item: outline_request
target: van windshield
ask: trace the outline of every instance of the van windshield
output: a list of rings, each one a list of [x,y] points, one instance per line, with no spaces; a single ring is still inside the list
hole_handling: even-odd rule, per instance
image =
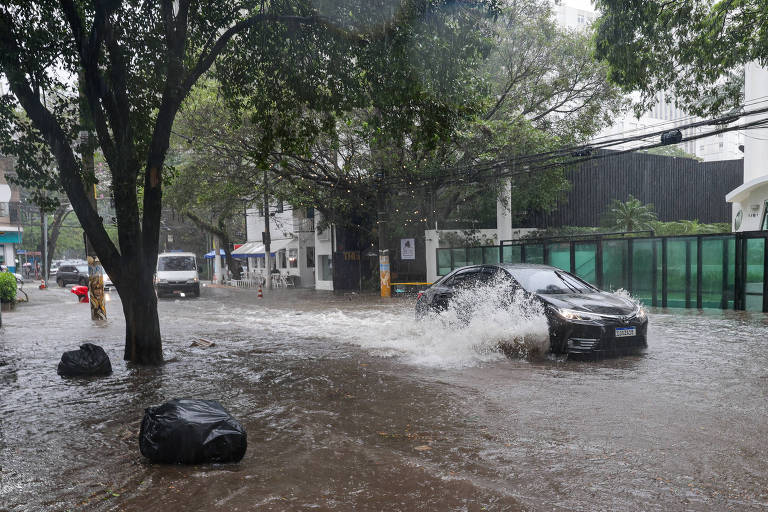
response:
[[[195,263],[195,258],[191,256],[170,256],[166,257],[158,258],[157,271],[189,271],[196,270]]]

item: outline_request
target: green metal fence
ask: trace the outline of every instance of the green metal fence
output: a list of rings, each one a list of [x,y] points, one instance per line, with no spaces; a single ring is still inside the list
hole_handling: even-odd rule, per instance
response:
[[[766,248],[767,231],[680,236],[616,238],[610,237],[534,240],[503,242],[497,246],[436,249],[438,275],[445,275],[454,269],[467,265],[499,263],[536,263],[552,265],[573,273],[600,288],[610,290],[624,289],[648,305],[666,307],[731,309],[768,312],[768,252]]]

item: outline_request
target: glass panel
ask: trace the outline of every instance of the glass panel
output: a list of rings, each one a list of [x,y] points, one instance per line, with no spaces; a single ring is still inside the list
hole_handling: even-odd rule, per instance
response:
[[[575,269],[571,269],[573,274],[596,286],[596,257],[597,247],[596,243],[588,242],[590,243],[575,243]]]
[[[669,238],[667,242],[667,307],[685,307],[686,303],[686,269],[689,262],[686,255],[687,243],[689,239]]]
[[[469,259],[469,264],[473,264],[479,265],[483,263],[482,259],[483,255],[483,251],[482,247],[472,247],[467,250],[469,256],[468,261]]]
[[[746,259],[747,263],[745,288],[746,300],[746,305],[745,309],[748,311],[762,311],[763,291],[764,254],[765,248],[765,239],[746,239]]]
[[[334,278],[332,276],[331,263],[331,259],[329,255],[321,255],[317,258],[319,258],[320,273],[319,274],[319,280],[326,281],[330,281]]]
[[[723,278],[724,268],[724,263],[727,258],[727,240],[718,238],[702,238],[702,307],[707,308],[721,308],[723,304],[724,286]]]
[[[495,246],[489,247],[483,247],[484,255],[484,263],[489,264],[494,264],[499,263],[499,248]]]
[[[540,264],[544,264],[544,248],[542,244],[533,244],[531,245],[525,245],[525,261],[523,262],[529,263]]]
[[[502,247],[503,253],[503,263],[521,263],[521,245],[506,245]]]
[[[437,274],[441,276],[446,275],[452,271],[451,262],[451,249],[437,249]]]
[[[471,264],[467,258],[467,250],[464,248],[457,248],[451,249],[453,256],[453,268],[459,268]]]
[[[637,239],[632,241],[632,295],[644,303],[650,305],[653,300],[653,254],[654,240]]]
[[[607,290],[612,290],[625,289],[627,285],[626,273],[627,251],[627,240],[603,240],[603,288]]]
[[[548,264],[570,272],[570,243],[554,243],[547,245],[548,251]]]

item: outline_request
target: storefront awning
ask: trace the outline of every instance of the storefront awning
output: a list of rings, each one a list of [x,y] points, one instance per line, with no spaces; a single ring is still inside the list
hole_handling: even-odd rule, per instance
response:
[[[265,248],[263,243],[259,242],[248,242],[231,252],[234,257],[238,258],[257,257],[265,257]],[[274,257],[277,252],[288,247],[298,246],[298,240],[294,238],[290,238],[288,239],[284,239],[272,240],[270,247],[270,254]]]
[[[725,198],[727,202],[733,203],[734,202],[740,202],[748,197],[752,191],[761,186],[768,184],[768,175],[764,175],[745,183],[728,193]]]

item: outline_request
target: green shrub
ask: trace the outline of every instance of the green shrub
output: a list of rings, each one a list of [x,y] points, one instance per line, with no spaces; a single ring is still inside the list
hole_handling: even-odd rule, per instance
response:
[[[6,272],[0,272],[0,302],[12,303],[15,302],[17,293],[17,282],[15,277],[13,274]]]

